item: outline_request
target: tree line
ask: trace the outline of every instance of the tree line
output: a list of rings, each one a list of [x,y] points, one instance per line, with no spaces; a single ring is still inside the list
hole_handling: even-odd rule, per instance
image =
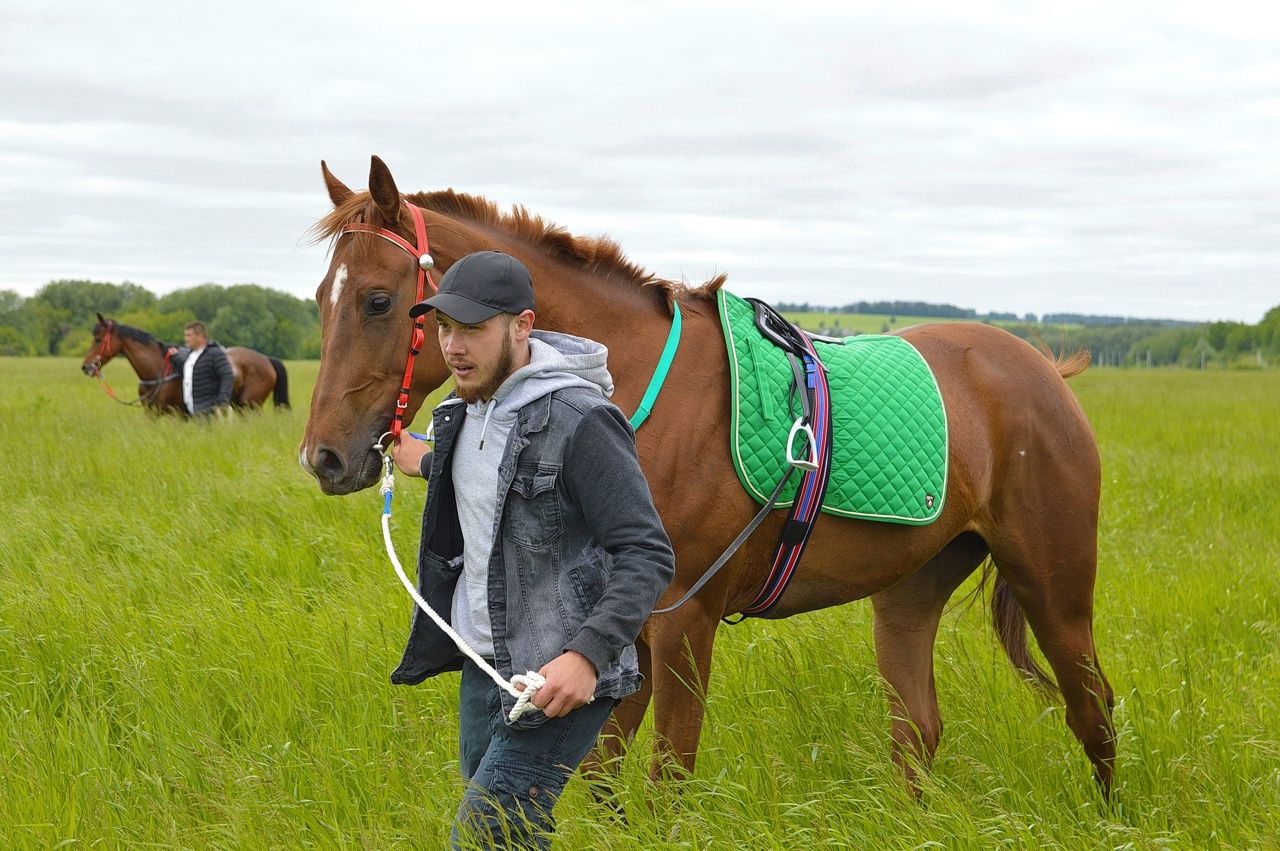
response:
[[[1220,368],[1249,369],[1280,365],[1280,305],[1266,313],[1259,323],[1219,322],[1170,326],[1166,324],[1132,322],[1128,324],[1067,327],[1060,331],[1047,327],[1004,325],[1008,330],[1025,338],[1042,337],[1055,352],[1089,349],[1095,364],[1106,366],[1151,367],[1173,365],[1194,368]]]
[[[204,284],[159,296],[134,283],[113,284],[83,280],[62,280],[49,283],[27,299],[10,290],[0,290],[0,355],[49,355],[82,356],[88,349],[96,312],[146,331],[166,342],[180,343],[186,323],[197,320],[205,322],[212,338],[226,345],[244,345],[283,359],[316,359],[320,354],[319,314],[314,301],[252,284],[226,286]],[[1032,313],[1024,317],[1001,313],[978,314],[970,309],[920,302],[854,302],[839,308],[783,303],[777,306],[784,311],[896,314],[991,322],[1034,342],[1041,340],[1056,352],[1089,349],[1095,364],[1106,366],[1163,366],[1251,368],[1280,364],[1280,306],[1271,309],[1257,325],[1233,322],[1194,323],[1069,314],[1045,316],[1040,323]],[[1053,327],[1048,319],[1076,321],[1074,325]]]
[[[989,315],[979,315],[975,310],[948,304],[941,304],[913,301],[857,301],[842,306],[812,305],[805,303],[778,302],[775,306],[780,312],[881,314],[944,318],[981,320],[987,318],[997,318],[1018,319],[1016,315],[1011,314]]]
[[[1139,318],[1115,315],[1052,313],[1037,317],[1036,313],[1027,313],[1021,316],[1010,312],[982,312],[945,303],[941,304],[915,301],[859,301],[840,306],[830,306],[783,302],[775,305],[780,312],[826,313],[843,313],[961,319],[980,321],[1018,321],[1049,324],[1075,324],[1089,326],[1102,325],[1153,324],[1165,327],[1192,327],[1201,324],[1193,321]]]
[[[1046,314],[1039,319],[1032,313],[1020,318],[1011,313],[982,313],[946,304],[894,301],[890,302],[857,302],[838,308],[781,302],[777,307],[784,313],[868,314],[968,320],[994,324],[1036,344],[1045,344],[1057,354],[1087,349],[1096,365],[1137,367],[1180,366],[1195,368],[1259,368],[1280,364],[1280,307],[1272,308],[1257,325],[1235,322],[1196,323],[1192,321],[1139,319],[1129,317],[1083,314]],[[805,326],[807,330],[838,336],[849,333],[835,316],[830,323],[819,321],[816,327]],[[887,333],[891,326],[887,323],[880,330]]]
[[[314,359],[320,356],[320,334],[318,310],[315,302],[253,284],[226,286],[204,284],[159,296],[134,283],[113,284],[82,280],[61,280],[47,284],[27,299],[10,290],[0,290],[0,355],[81,356],[88,350],[97,313],[146,331],[164,342],[181,344],[185,324],[196,320],[206,323],[211,338],[225,345],[243,345],[282,359]]]

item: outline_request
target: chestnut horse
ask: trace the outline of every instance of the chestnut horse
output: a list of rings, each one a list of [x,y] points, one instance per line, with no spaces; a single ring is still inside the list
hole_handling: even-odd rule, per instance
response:
[[[182,395],[181,376],[170,356],[171,347],[157,340],[148,333],[97,314],[97,322],[93,328],[93,341],[82,363],[82,370],[86,375],[101,378],[101,368],[113,358],[122,355],[129,361],[140,381],[138,389],[139,403],[157,413],[186,413]],[[225,350],[233,371],[232,404],[237,407],[259,407],[271,396],[276,410],[289,408],[287,371],[280,361],[247,347],[229,347]]]
[[[1028,621],[1058,680],[1070,728],[1083,746],[1105,793],[1111,786],[1115,752],[1111,714],[1113,693],[1098,664],[1092,629],[1101,464],[1091,426],[1063,379],[1084,371],[1087,354],[1055,362],[1009,332],[977,323],[921,325],[901,332],[930,363],[945,402],[949,433],[949,478],[944,511],[930,526],[906,526],[821,515],[796,578],[766,617],[777,618],[872,597],[877,660],[891,705],[893,756],[912,780],[914,766],[931,762],[942,728],[934,685],[933,645],[943,607],[960,584],[990,555],[998,574],[991,603],[997,632],[1012,662],[1028,678],[1053,686],[1029,654],[1025,629]],[[368,232],[343,233],[352,222],[389,229],[413,245],[416,235],[406,202],[422,209],[437,273],[471,251],[497,249],[518,257],[530,268],[535,285],[538,327],[596,339],[608,347],[618,406],[627,414],[635,410],[660,358],[678,300],[683,314],[683,335],[669,377],[636,440],[641,462],[677,557],[677,574],[659,606],[680,598],[757,512],[757,506],[740,485],[731,461],[729,364],[714,298],[724,275],[691,290],[651,276],[627,260],[611,239],[576,237],[519,207],[505,214],[485,199],[448,190],[401,196],[385,163],[373,157],[368,192],[353,192],[320,163],[333,210],[314,226],[316,239],[333,238],[331,262],[316,294],[322,325],[322,359],[299,459],[327,494],[347,494],[377,482],[381,457],[371,449],[388,428],[406,361],[419,263],[397,243]],[[645,676],[643,688],[616,707],[597,757],[620,754],[653,702],[659,752],[650,770],[692,771],[700,735],[714,639],[720,620],[750,604],[765,581],[785,512],[778,511],[686,606],[649,618],[637,643]],[[450,374],[430,335],[413,372],[405,423]]]

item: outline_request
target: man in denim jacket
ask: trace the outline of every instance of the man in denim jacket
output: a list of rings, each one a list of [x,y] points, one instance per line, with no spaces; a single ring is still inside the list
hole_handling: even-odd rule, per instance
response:
[[[409,640],[393,683],[415,684],[444,671],[460,670],[460,763],[469,785],[454,823],[453,844],[469,840],[496,847],[547,847],[553,823],[550,813],[568,778],[592,746],[613,706],[641,684],[634,642],[649,613],[674,574],[674,557],[637,459],[633,432],[626,417],[607,398],[613,391],[605,347],[588,339],[534,330],[533,294],[529,271],[515,258],[492,250],[464,256],[444,274],[437,294],[412,308],[414,317],[435,309],[440,347],[457,387],[433,412],[435,451],[405,435],[393,454],[401,471],[430,478],[418,563],[420,593],[482,657],[488,657],[504,678],[533,669],[547,679],[532,701],[536,708],[510,725],[506,719],[515,699],[495,686],[430,619],[415,609]]]

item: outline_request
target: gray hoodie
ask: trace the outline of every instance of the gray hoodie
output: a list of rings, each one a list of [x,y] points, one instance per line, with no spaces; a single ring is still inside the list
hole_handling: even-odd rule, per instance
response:
[[[487,402],[470,403],[454,451],[451,470],[456,488],[458,517],[464,540],[464,569],[453,595],[451,622],[465,642],[482,656],[493,657],[494,650],[488,600],[488,570],[495,533],[499,480],[498,470],[510,431],[521,407],[552,392],[571,387],[595,388],[605,397],[610,397],[615,387],[607,367],[607,348],[595,341],[560,333],[534,330],[530,338],[530,363],[511,374]]]

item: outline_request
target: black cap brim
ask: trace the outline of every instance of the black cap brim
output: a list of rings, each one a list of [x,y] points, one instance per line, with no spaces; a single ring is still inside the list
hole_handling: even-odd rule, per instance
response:
[[[411,307],[409,317],[416,318],[432,310],[437,310],[458,322],[470,325],[481,323],[504,311],[489,305],[485,305],[455,293],[439,293]]]

